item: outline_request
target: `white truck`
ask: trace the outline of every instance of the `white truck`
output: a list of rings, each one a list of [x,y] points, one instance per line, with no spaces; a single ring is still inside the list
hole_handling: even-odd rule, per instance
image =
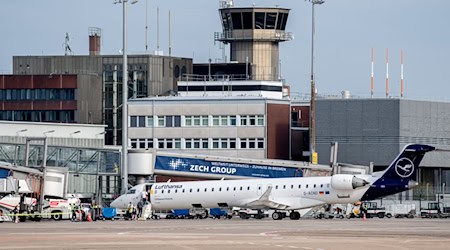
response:
[[[31,220],[39,220],[42,218],[55,219],[53,220],[70,219],[71,217],[71,204],[79,202],[78,198],[64,199],[49,199],[44,201],[43,212],[42,214],[38,214],[31,209],[36,205],[36,199],[27,197],[26,196],[24,200],[24,204],[28,209],[20,214],[26,214],[19,217],[20,221],[25,221],[27,218]],[[7,214],[12,214],[12,210],[19,205],[20,201],[20,196],[11,194],[5,196],[0,199],[0,210],[2,210],[2,216],[0,216],[0,221],[9,221],[13,219]]]
[[[80,203],[79,199],[75,198],[71,198],[69,199],[53,199],[45,200],[45,204],[43,208],[42,218],[52,219],[55,220],[70,219],[72,215],[72,210],[71,208],[73,203],[80,204]]]
[[[416,214],[416,208],[415,204],[392,204],[386,206],[386,217],[391,218],[389,217],[402,218],[413,218]]]

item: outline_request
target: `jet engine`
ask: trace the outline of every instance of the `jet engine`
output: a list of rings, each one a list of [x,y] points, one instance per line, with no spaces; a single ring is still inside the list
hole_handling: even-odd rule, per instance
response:
[[[338,190],[352,190],[357,188],[366,186],[366,185],[370,183],[365,180],[352,175],[342,174],[336,174],[331,177],[331,187]]]

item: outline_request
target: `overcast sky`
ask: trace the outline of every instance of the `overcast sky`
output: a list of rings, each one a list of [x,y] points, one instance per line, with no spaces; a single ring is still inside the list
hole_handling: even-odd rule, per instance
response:
[[[389,47],[389,60],[390,96],[400,96],[400,54],[403,47],[405,55],[404,73],[406,97],[412,99],[430,99],[450,101],[450,27],[450,0],[327,0],[324,4],[316,7],[316,61],[315,68],[318,93],[323,94],[338,95],[345,89],[356,95],[370,97],[371,48],[375,49],[375,97],[385,97],[385,50]],[[98,27],[103,30],[101,54],[118,54],[122,46],[122,5],[113,5],[113,0],[1,0],[0,5],[0,73],[12,73],[12,55],[63,55],[65,32],[69,33],[71,47],[75,55],[88,55],[88,27]],[[194,62],[203,63],[223,56],[217,42],[214,46],[214,32],[221,31],[221,25],[218,13],[219,0],[148,0],[149,51],[156,50],[156,8],[160,9],[160,49],[168,55],[168,13],[170,9],[172,20],[172,56],[194,58]],[[291,9],[286,31],[294,33],[295,40],[281,43],[280,52],[282,75],[291,86],[291,91],[303,94],[309,93],[311,50],[311,3],[301,0],[234,0],[235,7],[258,6],[277,6]],[[128,53],[145,52],[145,28],[146,0],[140,0],[136,5],[128,5]]]

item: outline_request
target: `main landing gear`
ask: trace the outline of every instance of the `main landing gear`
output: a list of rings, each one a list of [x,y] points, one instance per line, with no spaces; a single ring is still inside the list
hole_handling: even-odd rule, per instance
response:
[[[281,220],[286,217],[287,217],[286,212],[282,212],[276,211],[272,213],[272,219],[275,220]],[[295,211],[291,211],[289,214],[289,218],[292,220],[299,220],[300,218],[300,213]]]

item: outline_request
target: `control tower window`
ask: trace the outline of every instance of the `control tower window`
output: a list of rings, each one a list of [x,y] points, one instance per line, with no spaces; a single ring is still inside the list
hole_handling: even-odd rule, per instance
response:
[[[243,29],[252,29],[253,25],[252,25],[253,23],[252,12],[244,12],[242,13]]]
[[[284,13],[283,22],[282,20],[281,30],[285,30],[286,25],[288,17],[288,13]]]
[[[266,24],[265,29],[275,29],[276,20],[277,16],[277,13],[273,12],[269,12],[267,13],[266,14]]]
[[[242,19],[240,11],[239,13],[232,13],[231,16],[232,14],[233,29],[242,29]]]
[[[279,30],[283,30],[281,29],[283,22],[284,17],[285,19],[285,14],[283,13],[279,13],[277,21],[276,29]]]
[[[232,29],[231,20],[231,14],[229,13],[222,13],[222,18],[223,26],[225,31],[228,31]]]
[[[265,25],[265,13],[263,12],[256,12],[255,15],[255,29],[263,29],[265,28],[264,23]]]

